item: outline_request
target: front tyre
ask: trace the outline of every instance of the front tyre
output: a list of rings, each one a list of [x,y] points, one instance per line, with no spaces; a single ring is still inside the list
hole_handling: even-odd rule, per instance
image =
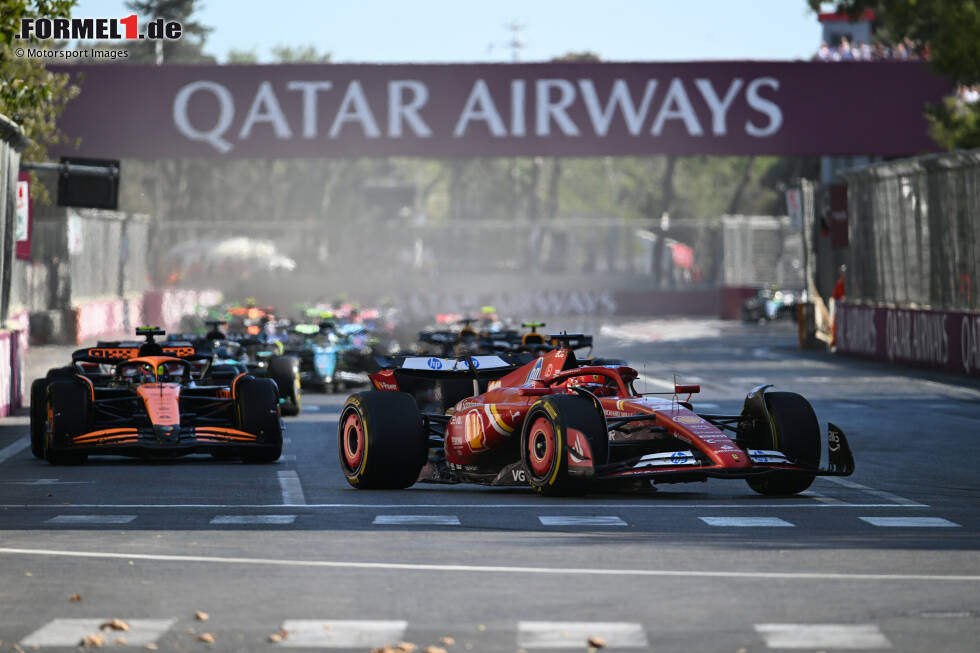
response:
[[[771,423],[772,441],[763,447],[781,451],[788,459],[801,466],[814,469],[819,468],[821,452],[821,437],[819,423],[809,402],[799,394],[784,392],[768,392],[764,396]],[[749,486],[760,494],[774,496],[785,496],[797,494],[809,488],[815,478],[815,473],[792,471],[777,471],[760,476],[746,479]]]
[[[349,484],[358,489],[405,489],[415,483],[427,459],[428,453],[428,438],[423,428],[420,413],[413,397],[408,393],[385,391],[366,391],[351,395],[345,403],[339,423],[338,450],[341,468]]]
[[[45,435],[47,412],[47,389],[50,382],[47,378],[33,380],[30,391],[30,425],[31,451],[34,457],[44,460]]]
[[[259,436],[257,446],[241,449],[240,456],[245,463],[270,463],[278,460],[282,452],[283,441],[282,426],[279,415],[279,398],[276,383],[272,379],[247,376],[238,380],[235,386],[235,404],[240,430]]]
[[[89,419],[90,398],[88,388],[83,382],[76,380],[59,380],[52,381],[47,387],[46,412],[46,419],[51,431],[44,434],[44,457],[51,465],[80,465],[86,460],[87,455],[71,451],[72,437],[86,432]]]
[[[582,494],[587,490],[586,479],[573,477],[569,472],[569,430],[576,430],[586,437],[592,455],[593,465],[605,464],[608,456],[608,433],[600,408],[587,398],[569,395],[557,395],[544,398],[536,402],[529,411],[521,435],[521,458],[529,482],[539,493],[556,496]]]
[[[299,362],[297,358],[292,356],[281,356],[271,360],[268,367],[267,376],[276,382],[282,402],[280,407],[283,416],[295,416],[300,414],[301,410],[299,367]]]

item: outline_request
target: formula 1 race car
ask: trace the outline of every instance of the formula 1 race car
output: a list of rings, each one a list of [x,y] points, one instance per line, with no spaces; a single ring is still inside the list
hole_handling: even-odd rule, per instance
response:
[[[214,385],[228,384],[239,374],[246,373],[259,378],[270,378],[276,382],[279,393],[281,414],[286,417],[300,415],[302,405],[300,385],[300,362],[295,356],[283,355],[283,346],[277,341],[267,341],[255,336],[241,336],[233,337],[220,330],[227,323],[222,320],[210,320],[205,322],[209,330],[205,335],[187,334],[170,334],[167,338],[168,345],[177,342],[194,346],[195,352],[211,359],[204,382]]]
[[[202,385],[211,357],[197,353],[189,343],[155,343],[154,336],[165,334],[162,330],[150,327],[136,330],[146,341],[138,346],[94,347],[73,352],[73,375],[64,370],[43,380],[43,399],[32,390],[31,423],[32,451],[55,465],[82,464],[88,455],[120,455],[150,458],[170,458],[195,453],[208,453],[220,458],[237,457],[248,463],[270,463],[280,458],[283,441],[277,385],[273,380],[241,374],[225,385]]]
[[[768,392],[768,384],[749,391],[740,415],[716,415],[695,412],[692,404],[675,397],[699,392],[698,385],[675,385],[674,397],[648,397],[635,392],[636,369],[619,365],[579,365],[567,342],[582,337],[561,334],[558,349],[523,364],[508,356],[478,356],[458,358],[410,357],[397,360],[371,378],[377,390],[354,394],[348,398],[339,420],[338,449],[341,468],[348,482],[356,488],[406,488],[418,481],[531,486],[543,494],[578,494],[606,482],[643,479],[659,483],[703,481],[709,478],[744,479],[754,491],[767,495],[792,495],[806,490],[817,475],[849,475],[854,471],[853,455],[842,431],[829,424],[827,468],[820,468],[822,443],[819,424],[808,401],[796,393]],[[400,390],[417,379],[471,379],[474,393],[443,413],[423,413],[412,395]]]

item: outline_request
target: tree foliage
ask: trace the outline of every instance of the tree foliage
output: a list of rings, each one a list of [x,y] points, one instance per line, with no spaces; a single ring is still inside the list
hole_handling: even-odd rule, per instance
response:
[[[156,61],[157,47],[162,47],[163,61],[174,63],[215,63],[215,58],[205,54],[203,50],[206,39],[213,28],[206,26],[191,17],[199,7],[199,0],[127,0],[126,7],[138,15],[141,23],[159,18],[181,22],[182,28],[181,38],[176,40],[154,41],[147,39],[129,42],[126,46],[130,52],[129,61],[135,63],[152,63]]]
[[[41,161],[45,159],[47,146],[61,141],[64,137],[58,129],[56,122],[68,101],[77,95],[79,89],[72,84],[67,74],[56,74],[47,70],[41,59],[32,59],[22,52],[22,47],[39,47],[38,40],[16,40],[14,36],[20,33],[21,19],[52,16],[69,17],[75,0],[6,0],[0,12],[0,97],[0,112],[18,124],[29,141],[24,157],[25,161]],[[32,187],[34,196],[45,199],[46,195],[42,186],[35,183]]]
[[[959,84],[980,84],[980,0],[836,0],[835,9],[856,17],[869,9],[874,11],[876,28],[897,39],[909,37],[920,55],[924,55],[937,72],[949,76]],[[966,106],[953,99],[927,109],[926,113],[931,125],[930,133],[937,142],[948,149],[977,147],[980,142],[980,103]],[[820,10],[821,0],[807,0],[814,12]]]

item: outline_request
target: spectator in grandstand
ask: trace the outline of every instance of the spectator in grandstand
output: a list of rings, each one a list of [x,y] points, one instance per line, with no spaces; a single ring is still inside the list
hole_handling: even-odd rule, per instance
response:
[[[957,88],[957,97],[961,104],[973,104],[980,101],[980,84],[975,84],[971,86],[964,84],[959,84]]]
[[[840,42],[833,55],[833,61],[849,61],[854,59],[854,57],[850,43],[846,37],[842,37]]]
[[[818,51],[816,56],[817,60],[822,61],[832,61],[833,57],[833,52],[829,46],[826,41],[822,41],[821,45]]]

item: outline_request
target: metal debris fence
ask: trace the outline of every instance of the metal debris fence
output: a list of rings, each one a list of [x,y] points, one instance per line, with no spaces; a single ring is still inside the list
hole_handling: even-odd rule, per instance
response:
[[[850,247],[846,284],[847,301],[855,301],[946,310],[979,310],[980,304],[980,149],[883,163],[839,173],[848,182],[848,208]]]

